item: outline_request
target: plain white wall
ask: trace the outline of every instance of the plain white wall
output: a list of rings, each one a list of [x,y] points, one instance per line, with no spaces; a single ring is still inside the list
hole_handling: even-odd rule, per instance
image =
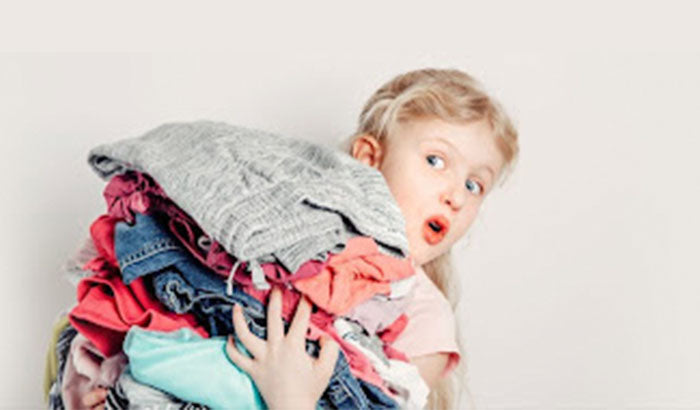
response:
[[[468,51],[458,36],[437,39],[440,31],[458,22],[452,14],[423,22],[421,35],[401,31],[405,21],[384,28],[381,39],[402,33],[414,40],[413,44],[376,42],[372,24],[360,24],[363,14],[357,10],[352,21],[362,44],[338,37],[341,47],[308,28],[314,15],[301,15],[293,22],[300,40],[315,38],[319,43],[293,47],[284,28],[277,27],[236,52],[180,54],[6,54],[0,58],[0,261],[5,296],[0,301],[5,329],[0,340],[0,408],[42,408],[40,393],[46,343],[53,318],[74,301],[74,289],[55,272],[85,236],[90,222],[105,209],[101,194],[104,184],[86,165],[87,150],[98,144],[139,134],[166,121],[207,118],[228,121],[331,144],[352,132],[360,107],[375,88],[399,72],[426,66],[456,67],[476,75],[505,106],[519,125],[523,154],[513,178],[487,201],[483,213],[457,257],[465,291],[460,310],[466,341],[470,386],[478,405],[485,409],[700,409],[700,332],[698,322],[700,281],[696,234],[700,231],[697,152],[700,148],[696,119],[700,106],[700,53],[674,50],[666,53],[657,36],[626,50],[586,47],[585,34],[568,36],[576,46],[566,50],[497,50],[480,42]],[[665,22],[665,27],[683,35],[686,27]],[[30,35],[25,42],[26,50],[41,49]],[[414,23],[425,16],[417,9],[408,14]],[[495,46],[506,37],[500,32],[489,37]],[[548,32],[534,21],[535,38]],[[333,21],[330,17],[321,24],[330,33]],[[615,21],[603,20],[610,33]],[[191,48],[181,32],[177,38]],[[107,49],[120,48],[106,40]]]

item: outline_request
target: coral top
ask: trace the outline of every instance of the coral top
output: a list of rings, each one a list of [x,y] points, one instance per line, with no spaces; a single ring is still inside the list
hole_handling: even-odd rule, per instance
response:
[[[441,352],[449,354],[448,362],[442,374],[443,378],[456,367],[460,359],[456,338],[455,316],[448,301],[433,282],[429,278],[421,267],[415,265],[416,277],[413,299],[408,305],[406,313],[409,319],[406,327],[394,342],[392,346],[406,354],[409,358]]]

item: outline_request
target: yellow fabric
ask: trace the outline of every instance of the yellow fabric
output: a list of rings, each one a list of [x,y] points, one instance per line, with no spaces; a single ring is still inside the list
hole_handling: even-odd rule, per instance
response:
[[[48,396],[51,386],[56,379],[58,371],[58,362],[56,348],[58,339],[61,333],[68,325],[69,321],[67,315],[62,315],[53,325],[51,337],[46,356],[46,361],[43,387],[44,393],[44,400],[48,402]]]

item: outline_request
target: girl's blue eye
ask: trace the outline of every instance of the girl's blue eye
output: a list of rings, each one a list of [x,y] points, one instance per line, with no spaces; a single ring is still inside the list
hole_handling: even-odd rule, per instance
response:
[[[440,157],[436,155],[428,155],[426,158],[427,162],[433,167],[440,169],[444,168],[444,160]]]
[[[468,191],[469,190],[472,194],[476,195],[480,195],[481,194],[483,190],[480,184],[470,179],[468,179],[465,184]]]

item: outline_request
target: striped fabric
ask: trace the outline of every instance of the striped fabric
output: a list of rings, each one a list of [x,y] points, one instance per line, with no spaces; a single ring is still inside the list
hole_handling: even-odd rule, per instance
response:
[[[70,346],[73,339],[77,334],[77,331],[71,325],[67,325],[59,336],[56,346],[56,352],[58,360],[58,370],[56,379],[49,390],[48,403],[48,409],[53,410],[62,410],[65,408],[61,396],[61,391],[63,375],[65,367],[70,350]]]

